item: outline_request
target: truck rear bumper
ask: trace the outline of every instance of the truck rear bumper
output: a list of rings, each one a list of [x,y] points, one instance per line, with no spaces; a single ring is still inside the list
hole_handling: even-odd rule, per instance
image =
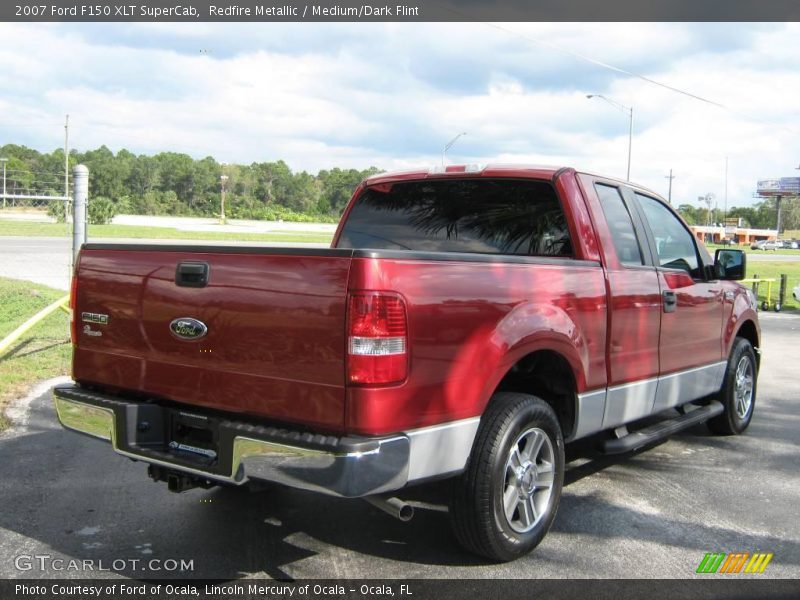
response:
[[[138,402],[68,384],[54,387],[53,396],[59,420],[65,428],[110,442],[116,452],[127,457],[216,482],[240,485],[250,480],[261,480],[342,497],[359,497],[397,490],[409,481],[410,439],[406,434],[377,438],[327,436],[237,422],[224,417],[195,413],[190,409],[163,406],[149,402]]]

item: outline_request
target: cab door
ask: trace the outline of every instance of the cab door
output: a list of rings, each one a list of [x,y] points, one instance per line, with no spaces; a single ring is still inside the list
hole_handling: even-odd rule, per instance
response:
[[[655,262],[661,296],[661,315],[659,351],[660,373],[653,410],[657,412],[711,394],[719,389],[724,371],[721,343],[724,291],[721,282],[707,279],[710,269],[706,269],[707,252],[702,252],[691,232],[674,211],[662,200],[628,188],[626,194],[641,216],[648,241]]]
[[[658,276],[640,215],[632,206],[625,193],[625,186],[616,181],[581,174],[579,180],[594,220],[606,271],[608,290],[607,383],[604,406],[595,419],[592,431],[613,428],[650,415],[655,401],[659,371],[659,343],[662,313]]]

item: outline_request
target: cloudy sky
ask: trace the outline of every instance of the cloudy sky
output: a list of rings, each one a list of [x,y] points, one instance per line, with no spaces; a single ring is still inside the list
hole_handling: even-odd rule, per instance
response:
[[[103,145],[145,154],[169,150],[243,163],[284,159],[294,170],[377,166],[387,170],[439,163],[442,146],[462,130],[468,133],[448,152],[451,163],[515,162],[566,165],[624,178],[627,158],[628,116],[600,99],[586,99],[587,94],[602,94],[635,110],[631,179],[667,196],[669,169],[674,170],[673,203],[695,202],[700,194],[715,193],[721,209],[725,198],[725,163],[728,156],[728,206],[751,204],[758,179],[800,175],[800,35],[798,24],[357,24],[0,24],[0,144],[18,143],[49,151],[63,144],[63,118],[70,113],[71,146],[84,150]],[[622,71],[648,78],[722,105],[718,106],[664,88]]]

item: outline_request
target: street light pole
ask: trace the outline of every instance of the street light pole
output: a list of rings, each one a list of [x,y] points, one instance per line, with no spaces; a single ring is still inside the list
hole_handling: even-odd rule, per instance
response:
[[[629,119],[629,131],[628,150],[627,171],[626,180],[630,181],[631,160],[632,146],[633,109],[633,106],[629,107],[614,100],[608,98],[601,94],[586,94],[587,99],[595,98],[599,98],[605,101],[612,106],[627,114]]]
[[[456,142],[459,138],[466,135],[466,132],[462,132],[457,135],[444,146],[442,153],[442,167],[445,167],[446,153]]]

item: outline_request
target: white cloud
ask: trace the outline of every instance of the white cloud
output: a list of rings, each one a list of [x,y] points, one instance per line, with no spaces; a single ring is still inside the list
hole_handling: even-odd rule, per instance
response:
[[[627,116],[601,101],[585,99],[586,93],[600,93],[634,107],[632,179],[666,195],[668,169],[674,169],[673,201],[684,202],[711,191],[723,202],[725,156],[729,157],[729,206],[749,203],[758,178],[792,175],[800,157],[800,73],[795,66],[800,47],[797,25],[744,26],[705,24],[511,24],[499,28],[475,24],[247,25],[187,24],[110,26],[0,25],[0,79],[11,83],[0,97],[0,143],[23,143],[46,151],[60,145],[64,113],[71,114],[73,148],[89,149],[101,145],[147,153],[170,150],[242,163],[284,159],[295,169],[315,170],[337,166],[398,168],[438,162],[442,145],[460,130],[469,132],[449,153],[453,161],[565,164],[624,178],[627,156]],[[611,63],[724,104],[723,110],[576,58],[570,52]]]

